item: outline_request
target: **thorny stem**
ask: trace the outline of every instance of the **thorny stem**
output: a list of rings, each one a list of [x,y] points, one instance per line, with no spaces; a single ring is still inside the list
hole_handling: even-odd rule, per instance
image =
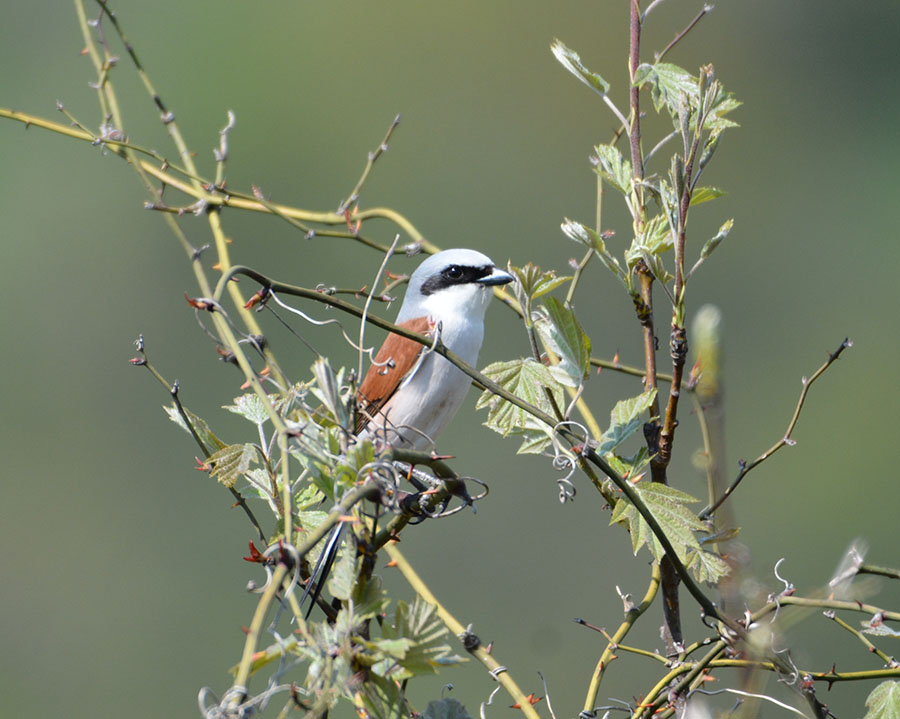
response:
[[[599,659],[592,676],[584,705],[584,712],[591,712],[596,705],[597,697],[604,674],[611,661],[615,658],[615,653],[620,643],[627,635],[639,617],[650,607],[656,596],[659,588],[660,574],[658,564],[654,563],[652,569],[651,579],[644,597],[639,605],[628,608],[625,613],[625,618],[612,637],[608,639],[608,644]]]
[[[887,666],[893,668],[897,668],[897,661],[879,649],[858,630],[847,623],[830,611],[825,613],[825,617],[833,621],[839,626],[853,635],[863,644],[867,651],[876,654],[883,662]]]
[[[139,348],[143,360],[133,364],[143,365],[167,390],[172,398],[178,412],[204,457],[209,458],[211,453],[200,437],[180,400],[178,384],[169,384],[150,362],[146,357],[146,353],[141,338]],[[246,502],[246,498],[238,491],[232,487],[228,488],[235,500],[235,506],[240,506],[258,532],[261,541],[266,541],[266,537],[258,521]]]
[[[502,685],[524,715],[529,719],[540,719],[530,700],[509,674],[505,666],[501,665],[470,631],[466,628],[437,600],[400,551],[395,543],[387,543],[385,550],[414,590],[423,600],[434,607],[439,617],[451,632],[462,640],[467,651],[487,668],[492,677]]]
[[[771,456],[785,445],[794,445],[791,435],[797,424],[809,390],[811,386],[840,356],[847,348],[852,347],[852,342],[849,338],[845,338],[835,352],[831,353],[825,363],[816,370],[808,379],[804,377],[802,381],[802,389],[792,417],[782,438],[771,447],[750,463],[742,463],[737,477],[718,500],[700,512],[699,517],[702,521],[712,515],[734,491],[749,472]]]

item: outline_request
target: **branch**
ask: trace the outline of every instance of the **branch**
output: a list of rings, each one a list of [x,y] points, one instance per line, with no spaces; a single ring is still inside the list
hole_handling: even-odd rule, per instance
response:
[[[705,508],[698,516],[702,520],[708,518],[733,492],[749,472],[771,456],[785,445],[794,445],[795,441],[791,439],[791,435],[798,421],[810,387],[840,356],[847,349],[852,346],[852,342],[849,338],[845,338],[836,351],[831,354],[823,365],[810,378],[802,377],[802,389],[792,417],[782,438],[756,459],[748,464],[742,461],[739,473],[733,482],[725,491],[722,496],[709,507]]]
[[[487,668],[491,676],[504,687],[524,716],[530,719],[540,719],[530,700],[518,686],[509,674],[507,668],[499,663],[487,649],[481,645],[480,640],[459,622],[434,596],[394,543],[389,543],[386,547],[387,553],[417,594],[426,602],[432,605],[447,628],[461,640],[466,650]]]

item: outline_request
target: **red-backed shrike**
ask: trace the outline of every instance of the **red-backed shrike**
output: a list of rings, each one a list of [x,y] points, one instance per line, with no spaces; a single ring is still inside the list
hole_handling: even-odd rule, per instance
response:
[[[356,431],[360,438],[368,438],[384,447],[422,449],[432,446],[436,435],[447,426],[465,399],[472,379],[447,360],[420,343],[391,333],[384,342],[359,389]],[[476,364],[484,334],[484,319],[494,286],[508,283],[515,279],[508,273],[495,267],[491,259],[479,252],[467,249],[453,249],[440,252],[425,259],[412,275],[396,323],[409,330],[434,337],[470,365]],[[338,524],[331,533],[309,580],[301,604],[311,592],[312,597],[307,613],[308,617],[326,580],[339,546],[343,524]]]
[[[388,335],[359,389],[357,429],[358,434],[397,448],[425,449],[432,446],[437,434],[445,428],[464,401],[471,379],[446,359],[419,343],[392,333]],[[415,332],[433,336],[470,365],[476,364],[484,333],[484,319],[494,286],[512,282],[512,275],[496,267],[487,255],[468,249],[452,249],[440,252],[425,259],[412,275],[397,320],[398,325]]]

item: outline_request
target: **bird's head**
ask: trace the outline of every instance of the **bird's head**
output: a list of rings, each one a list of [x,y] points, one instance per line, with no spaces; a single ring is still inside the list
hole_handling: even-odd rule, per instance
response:
[[[509,273],[496,267],[490,258],[479,252],[468,249],[453,249],[440,252],[425,259],[411,276],[404,300],[398,318],[398,323],[424,316],[429,316],[441,319],[458,313],[474,319],[483,318],[492,293],[492,286],[510,283],[514,278]]]

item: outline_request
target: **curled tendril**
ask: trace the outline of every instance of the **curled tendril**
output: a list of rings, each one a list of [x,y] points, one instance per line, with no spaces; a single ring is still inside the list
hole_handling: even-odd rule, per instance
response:
[[[397,513],[401,511],[399,491],[401,476],[396,466],[391,461],[384,459],[376,459],[375,461],[365,464],[357,472],[357,482],[370,481],[378,484],[382,502],[392,512]]]
[[[291,581],[284,593],[284,597],[289,596],[293,591],[299,582],[300,562],[300,556],[295,546],[284,542],[283,540],[279,540],[266,548],[262,553],[263,557],[268,558],[277,552],[284,551],[290,555],[291,559],[293,572]],[[250,591],[259,594],[263,593],[270,584],[273,579],[273,574],[271,565],[267,563],[262,565],[266,575],[266,581],[264,585],[260,587],[253,587]]]
[[[577,468],[576,461],[569,451],[564,449],[559,442],[558,433],[561,428],[568,427],[583,437],[582,446],[587,447],[590,440],[590,434],[587,428],[582,424],[572,420],[565,420],[554,425],[552,433],[552,445],[553,449],[552,466],[555,470],[567,473],[564,477],[556,478],[559,490],[559,501],[564,504],[568,501],[574,501],[576,489],[570,478],[574,475]]]

